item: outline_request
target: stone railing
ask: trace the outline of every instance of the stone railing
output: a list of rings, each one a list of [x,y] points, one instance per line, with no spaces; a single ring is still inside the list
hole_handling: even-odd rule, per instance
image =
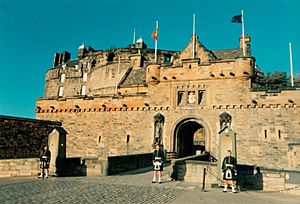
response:
[[[196,155],[172,160],[170,166],[167,167],[166,172],[169,176],[172,179],[181,181],[202,183],[203,179],[204,167],[206,170],[206,183],[208,184],[212,184],[217,182],[217,178],[213,175],[208,173],[209,172],[216,172],[217,168],[217,165],[214,158],[208,154],[204,154],[200,155]]]

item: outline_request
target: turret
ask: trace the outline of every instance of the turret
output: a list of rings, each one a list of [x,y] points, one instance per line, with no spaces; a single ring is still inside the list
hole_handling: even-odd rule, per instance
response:
[[[160,65],[156,64],[152,64],[147,66],[146,78],[146,82],[152,84],[158,84],[160,80]]]
[[[141,36],[136,42],[135,47],[136,48],[142,49],[146,49],[147,47],[147,46],[144,42]]]

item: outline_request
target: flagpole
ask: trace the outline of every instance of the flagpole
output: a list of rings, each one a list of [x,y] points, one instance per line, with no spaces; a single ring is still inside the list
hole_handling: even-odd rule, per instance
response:
[[[157,43],[158,39],[158,37],[155,41],[155,63],[157,63],[157,51],[158,41]],[[156,21],[156,31],[158,31],[158,21]]]
[[[135,44],[135,40],[136,36],[135,37],[136,32],[135,34],[136,30],[137,29],[133,28],[133,40],[132,44],[134,45]]]
[[[192,55],[192,58],[195,58],[195,14],[193,14],[193,46],[192,53],[193,51]]]
[[[241,10],[242,18],[242,40],[243,46],[242,44],[243,52],[243,56],[247,55],[246,54],[245,49],[245,43],[244,28],[244,15],[243,10]]]
[[[290,67],[291,81],[291,86],[293,87],[294,86],[293,75],[293,69],[292,54],[292,47],[291,42],[289,42],[289,46],[290,56]]]

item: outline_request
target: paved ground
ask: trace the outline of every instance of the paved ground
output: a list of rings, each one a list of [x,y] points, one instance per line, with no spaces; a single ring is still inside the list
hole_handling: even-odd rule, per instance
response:
[[[151,172],[144,168],[144,171],[135,171],[114,176],[102,177],[54,177],[43,180],[31,177],[21,178],[0,179],[0,203],[174,203],[178,204],[183,203],[221,203],[228,204],[233,203],[279,204],[300,204],[300,196],[296,196],[279,193],[248,192],[244,191],[237,194],[227,193],[221,193],[222,189],[212,189],[208,188],[206,192],[202,192],[200,187],[196,184],[182,182],[166,181],[162,184],[151,184]]]

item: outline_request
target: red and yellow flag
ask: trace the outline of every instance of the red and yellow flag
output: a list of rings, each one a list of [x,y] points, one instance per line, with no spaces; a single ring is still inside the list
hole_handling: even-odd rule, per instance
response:
[[[153,35],[151,35],[154,40],[158,40],[158,28],[156,28],[154,32],[151,34]]]

